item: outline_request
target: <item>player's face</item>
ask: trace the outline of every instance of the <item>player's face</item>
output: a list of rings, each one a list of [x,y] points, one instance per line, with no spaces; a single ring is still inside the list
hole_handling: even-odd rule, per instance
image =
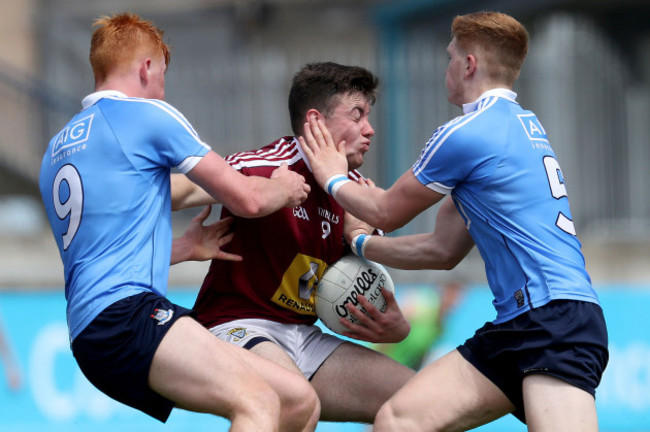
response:
[[[460,106],[464,103],[463,79],[465,68],[465,56],[461,53],[456,44],[456,40],[454,37],[447,47],[447,51],[449,59],[445,75],[446,79],[446,85],[448,93],[448,101],[455,105]]]
[[[325,120],[325,124],[332,135],[335,142],[346,141],[346,152],[349,169],[354,169],[358,168],[362,165],[364,155],[369,149],[371,138],[375,133],[374,129],[369,121],[369,115],[371,110],[371,106],[364,96],[359,93],[345,94],[340,98],[340,102],[332,112]]]

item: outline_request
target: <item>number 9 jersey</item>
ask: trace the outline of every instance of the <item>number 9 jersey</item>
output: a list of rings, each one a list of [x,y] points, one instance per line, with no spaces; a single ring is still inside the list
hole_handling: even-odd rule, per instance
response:
[[[436,130],[413,167],[414,174],[422,184],[442,194],[450,194],[485,262],[488,283],[495,298],[493,303],[497,311],[496,323],[507,321],[524,312],[557,299],[569,299],[599,303],[588,274],[572,220],[563,176],[544,129],[534,113],[522,109],[515,100],[517,94],[505,89],[495,89],[485,93],[476,102],[463,105],[465,115],[452,120]]]
[[[71,341],[107,306],[125,297],[146,291],[153,291],[161,295],[166,295],[172,243],[169,169],[175,167],[184,172],[190,171],[209,150],[182,115],[170,105],[158,100],[130,98],[116,91],[105,91],[91,94],[82,101],[83,108],[50,142],[44,156],[40,172],[39,187],[50,224],[63,261],[68,323]]]

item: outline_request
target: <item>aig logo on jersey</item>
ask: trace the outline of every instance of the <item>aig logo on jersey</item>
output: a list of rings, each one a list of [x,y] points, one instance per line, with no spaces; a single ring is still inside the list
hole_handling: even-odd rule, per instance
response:
[[[548,144],[548,140],[547,135],[545,130],[537,118],[534,114],[528,114],[524,115],[519,115],[518,117],[529,139],[534,143],[541,144]]]
[[[75,147],[87,141],[89,136],[94,116],[94,114],[92,114],[68,125],[59,133],[55,139],[55,142],[52,148],[52,157],[54,157],[65,150],[71,151]]]

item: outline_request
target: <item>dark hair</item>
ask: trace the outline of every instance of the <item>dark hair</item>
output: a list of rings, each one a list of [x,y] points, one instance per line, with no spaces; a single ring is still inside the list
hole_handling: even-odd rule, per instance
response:
[[[356,66],[346,66],[331,62],[306,64],[294,77],[289,95],[288,103],[291,125],[294,135],[301,135],[307,111],[315,108],[327,117],[338,103],[339,97],[351,93],[361,93],[372,106],[376,99],[376,89],[378,85],[378,78],[369,71],[364,68]]]

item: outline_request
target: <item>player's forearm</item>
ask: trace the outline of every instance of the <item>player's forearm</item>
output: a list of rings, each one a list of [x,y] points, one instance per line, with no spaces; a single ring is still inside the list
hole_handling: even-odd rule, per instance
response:
[[[397,237],[393,237],[371,236],[367,238],[364,248],[363,256],[368,259],[394,268],[410,270],[425,269],[440,269],[444,268],[444,256],[431,247],[432,233]]]
[[[473,240],[468,232],[463,219],[454,207],[452,200],[448,198],[442,205],[437,215],[435,228],[432,233],[418,234],[408,236],[394,237],[367,236],[362,244],[357,244],[361,239],[352,240],[352,246],[357,250],[362,249],[362,254],[369,259],[394,268],[407,269],[424,269],[447,270],[452,269],[465,258],[474,246]]]
[[[245,202],[240,201],[242,214],[239,216],[252,218],[266,216],[282,208],[290,205],[292,196],[289,189],[284,186],[280,180],[254,176],[247,176],[245,178],[248,185],[247,192],[241,197]],[[227,207],[232,211],[234,209]]]
[[[185,174],[173,174],[170,176],[171,186],[171,198],[172,210],[176,211],[184,209],[212,204],[216,204],[217,200],[209,194],[198,185],[190,180]]]
[[[386,195],[386,191],[377,187],[367,187],[351,181],[341,186],[336,192],[335,197],[336,201],[345,209],[353,215],[372,226],[385,231],[390,232],[402,226],[401,224],[391,218],[391,213],[385,201]]]

